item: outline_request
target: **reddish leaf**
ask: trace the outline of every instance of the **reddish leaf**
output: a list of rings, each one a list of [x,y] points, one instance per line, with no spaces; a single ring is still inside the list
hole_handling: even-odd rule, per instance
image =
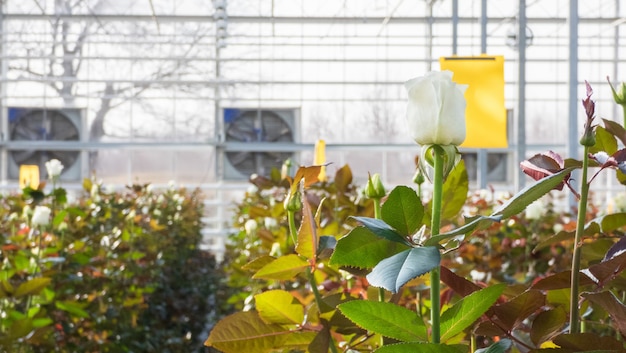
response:
[[[610,247],[605,256],[603,260],[604,261],[605,261],[609,260],[626,252],[626,237],[621,237],[620,240]]]
[[[334,180],[337,190],[341,192],[345,192],[348,191],[348,186],[352,183],[353,177],[351,169],[348,165],[345,165],[336,172]]]
[[[592,99],[591,101],[591,96],[593,93],[593,91],[590,85],[587,81],[585,81],[586,89],[586,98],[582,100],[583,107],[585,108],[586,115],[588,119],[588,120],[592,120],[595,113],[595,103]]]
[[[607,282],[618,276],[626,267],[626,252],[621,254],[607,261],[602,262],[589,267],[588,269],[582,271],[588,276],[600,287],[604,286]]]
[[[563,334],[558,336],[553,339],[554,343],[564,349],[575,349],[577,352],[592,351],[613,350],[621,352],[623,351],[623,344],[619,342],[614,338],[609,336],[601,336],[591,333],[580,333],[576,334]]]
[[[548,151],[548,152],[537,154],[519,164],[523,172],[535,180],[539,180],[556,173],[564,169],[564,160],[560,155],[552,151]],[[563,179],[565,180],[554,188],[561,191],[569,178],[569,174]]]
[[[444,266],[440,266],[440,280],[444,283],[449,287],[456,293],[463,297],[481,289],[478,285],[456,274]]]
[[[510,331],[518,325],[522,321],[526,319],[538,310],[545,305],[545,295],[539,291],[531,289],[521,294],[502,304],[496,305],[492,307],[492,311],[495,316],[494,320],[498,322],[501,327]]]
[[[582,296],[594,303],[600,306],[607,311],[613,321],[613,325],[617,327],[621,334],[626,337],[626,306],[617,299],[613,293],[606,291],[602,292],[596,293],[582,293]]]
[[[555,290],[559,289],[570,288],[571,284],[571,271],[564,271],[542,278],[534,283],[531,288],[538,290]],[[594,282],[588,276],[583,273],[579,273],[579,285],[582,286],[594,284]]]
[[[542,343],[552,338],[556,334],[562,330],[568,319],[566,311],[561,307],[558,307],[539,313],[533,321],[530,333],[530,337],[533,343],[538,346]]]

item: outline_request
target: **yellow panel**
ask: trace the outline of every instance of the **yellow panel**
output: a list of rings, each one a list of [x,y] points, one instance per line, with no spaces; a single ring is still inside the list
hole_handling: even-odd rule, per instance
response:
[[[461,147],[478,148],[503,148],[508,147],[506,127],[506,110],[504,102],[504,58],[500,56],[490,56],[483,55],[472,57],[440,57],[441,70],[448,70],[453,72],[453,81],[468,85],[465,95],[467,103],[466,114],[467,137]]]
[[[38,189],[40,177],[39,172],[39,167],[36,165],[20,165],[19,176],[19,185],[20,189],[22,189],[29,185],[33,189]]]
[[[314,165],[324,165],[326,161],[325,156],[325,141],[320,139],[316,142],[315,146],[314,157]],[[320,168],[319,178],[320,181],[326,181],[327,179],[325,166],[324,166]]]

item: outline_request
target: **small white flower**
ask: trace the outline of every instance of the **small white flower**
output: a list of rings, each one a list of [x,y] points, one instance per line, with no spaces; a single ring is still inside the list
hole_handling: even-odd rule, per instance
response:
[[[526,209],[526,218],[530,220],[535,220],[539,219],[544,215],[546,211],[546,207],[545,206],[541,200],[537,200],[529,205]]]
[[[258,227],[258,225],[256,221],[252,219],[250,219],[245,222],[244,227],[245,230],[248,235],[253,235],[256,231]]]
[[[49,178],[52,179],[59,176],[61,173],[64,167],[62,163],[57,159],[52,159],[45,163],[45,167],[47,171],[48,175]]]
[[[564,229],[563,225],[559,223],[555,223],[557,224],[554,224],[553,229],[554,233],[556,234],[560,232]]]
[[[43,206],[36,206],[33,212],[33,214],[31,220],[31,225],[34,226],[45,226],[49,224],[50,222],[51,209],[49,207]]]
[[[28,205],[27,205],[23,207],[22,212],[22,217],[25,219],[29,219],[33,211],[31,207]]]
[[[265,217],[264,220],[264,225],[266,229],[271,230],[275,229],[278,227],[278,223],[276,219],[271,217]]]

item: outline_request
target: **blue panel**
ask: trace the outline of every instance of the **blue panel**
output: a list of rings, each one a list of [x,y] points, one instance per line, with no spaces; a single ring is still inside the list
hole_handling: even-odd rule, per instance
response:
[[[13,123],[29,109],[21,108],[9,107],[8,110],[8,117],[9,123]]]
[[[241,110],[236,108],[224,108],[223,110],[224,118],[224,122],[228,124],[233,122],[240,113]]]

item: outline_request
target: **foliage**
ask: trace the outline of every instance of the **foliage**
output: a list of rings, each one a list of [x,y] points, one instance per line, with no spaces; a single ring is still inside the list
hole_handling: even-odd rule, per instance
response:
[[[370,191],[375,179],[370,177],[365,188],[369,200],[354,196],[341,198],[333,184],[345,185],[348,166],[343,167],[333,181],[320,183],[316,173],[321,166],[301,167],[294,176],[274,174],[271,179],[256,178],[251,181],[259,188],[238,205],[236,224],[246,229],[232,237],[230,272],[244,295],[230,298],[243,310],[218,322],[205,343],[226,353],[246,351],[263,352],[469,352],[581,352],[585,351],[618,352],[626,351],[626,275],[626,243],[623,239],[626,213],[606,214],[587,202],[591,183],[599,173],[609,168],[618,169],[617,180],[626,185],[626,149],[618,149],[618,140],[625,143],[626,129],[605,120],[604,127],[595,125],[591,88],[587,85],[585,137],[580,141],[586,149],[583,161],[567,160],[552,152],[539,154],[522,163],[521,168],[537,181],[514,195],[498,199],[493,191],[469,194],[465,167],[461,162],[448,174],[442,187],[441,208],[434,207],[435,197],[429,199],[408,186],[399,186],[384,195]],[[562,190],[571,191],[580,201],[577,214],[556,210],[551,203]],[[583,168],[580,195],[572,185],[572,172]],[[435,211],[445,216],[440,225],[435,223]],[[266,225],[258,228],[242,226],[262,221]],[[365,204],[366,200],[373,203],[373,214]],[[440,179],[435,161],[435,180]],[[442,291],[427,290],[442,285]],[[595,172],[587,179],[588,169]]]
[[[208,314],[217,310],[207,299],[219,294],[220,277],[213,257],[197,248],[201,238],[202,199],[199,192],[173,188],[160,193],[153,192],[149,185],[133,185],[124,192],[106,192],[100,184],[85,179],[85,194],[74,203],[66,202],[65,190],[54,185],[51,191],[25,189],[23,195],[9,195],[2,197],[0,238],[2,266],[0,272],[0,304],[4,314],[0,322],[0,347],[7,352],[166,352],[199,351],[202,343],[198,338],[206,328]],[[30,228],[29,211],[36,204],[52,207],[52,222],[46,226]]]
[[[558,185],[571,170],[566,170],[531,186],[525,196],[498,195],[495,191],[486,190],[471,194],[464,200],[447,203],[448,212],[456,208],[456,215],[443,222],[441,242],[437,247],[415,245],[432,240],[426,236],[424,221],[428,202],[422,201],[414,190],[405,186],[396,187],[382,200],[382,220],[372,218],[368,200],[358,196],[355,186],[350,186],[352,196],[340,199],[354,204],[324,201],[321,205],[337,205],[338,209],[353,209],[356,216],[340,219],[347,228],[328,218],[321,223],[319,215],[338,215],[330,208],[299,219],[299,223],[313,224],[317,234],[332,235],[337,242],[331,257],[317,255],[314,274],[321,300],[318,304],[306,274],[312,259],[298,254],[294,242],[289,239],[288,221],[283,202],[289,190],[288,179],[252,181],[262,187],[248,193],[245,200],[238,205],[237,220],[243,231],[232,236],[231,259],[227,267],[232,283],[245,283],[230,300],[245,311],[219,322],[206,343],[225,352],[246,351],[286,351],[300,349],[312,352],[327,351],[333,344],[337,350],[396,352],[411,351],[468,351],[454,344],[470,341],[489,352],[538,350],[561,342],[561,347],[571,347],[570,336],[562,334],[567,325],[570,251],[576,221],[569,213],[557,212],[552,202],[557,195],[552,193],[546,198],[536,201]],[[589,272],[598,274],[598,284],[581,273],[584,298],[588,298],[585,320],[588,335],[595,337],[618,334],[622,320],[618,303],[624,288],[624,276],[620,273],[622,262],[600,262],[621,234],[620,226],[625,222],[622,216],[602,216],[592,206],[589,210],[583,265]],[[442,292],[442,344],[435,347],[428,342],[429,284],[420,268],[431,261],[421,252],[443,246],[441,279],[445,286]],[[335,199],[337,194],[320,195],[320,190],[333,190],[334,181],[312,185],[305,193],[307,200]],[[446,183],[466,183],[464,168],[459,164]],[[253,233],[246,233],[243,226],[254,215],[261,226]],[[393,281],[382,300],[373,283],[384,287],[388,281]],[[543,208],[539,218],[523,210],[530,205]],[[459,188],[446,184],[443,192],[456,193]],[[606,288],[617,294],[609,301],[605,298]],[[264,220],[271,215],[279,220],[276,224]],[[460,211],[473,214],[470,218],[460,217]],[[614,344],[608,343],[599,346],[609,350]],[[510,337],[506,340],[493,341],[499,337]],[[384,271],[377,276],[376,267]],[[338,174],[346,173],[347,165]],[[405,261],[414,255],[417,260]]]

